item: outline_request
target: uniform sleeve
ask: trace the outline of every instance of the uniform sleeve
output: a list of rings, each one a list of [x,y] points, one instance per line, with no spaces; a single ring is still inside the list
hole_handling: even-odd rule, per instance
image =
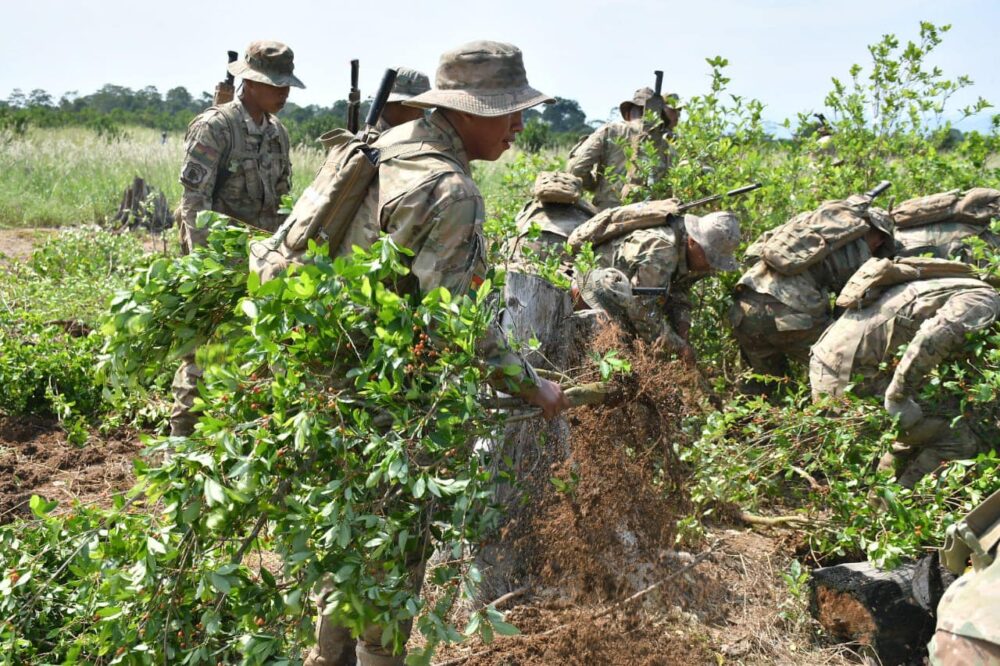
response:
[[[449,196],[445,205],[433,211],[427,222],[427,234],[416,250],[411,265],[411,271],[418,282],[421,295],[439,287],[444,287],[454,295],[464,295],[472,286],[474,277],[484,277],[487,269],[485,262],[486,248],[480,222],[484,215],[482,198],[477,194],[468,193],[462,196]],[[477,354],[491,369],[489,383],[499,390],[516,394],[523,385],[537,384],[537,378],[530,364],[510,348],[498,322],[494,320],[477,346]]]
[[[210,210],[212,206],[212,197],[220,167],[219,161],[227,151],[229,139],[224,124],[221,128],[217,127],[209,120],[196,120],[189,130],[186,139],[185,157],[180,172],[180,181],[184,188],[180,206],[181,216],[181,233],[182,243],[188,250],[195,245],[204,245],[208,232],[195,226],[197,214],[203,210]]]
[[[1000,314],[1000,295],[991,289],[971,289],[954,294],[934,316],[923,323],[914,338],[909,344],[886,392],[887,397],[898,400],[916,393],[927,375],[942,362],[950,358],[963,344],[966,334],[979,330],[993,323]]]
[[[603,127],[594,132],[589,136],[570,153],[567,168],[569,172],[583,181],[583,188],[588,191],[594,191],[597,185],[596,170],[600,165],[605,141],[605,131]]]

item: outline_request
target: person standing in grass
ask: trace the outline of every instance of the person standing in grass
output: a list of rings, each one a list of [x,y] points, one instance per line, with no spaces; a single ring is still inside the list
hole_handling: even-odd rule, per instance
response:
[[[306,87],[295,75],[292,50],[282,43],[264,40],[249,43],[242,61],[230,63],[229,72],[243,80],[238,97],[231,102],[210,108],[193,120],[187,131],[185,157],[179,174],[184,190],[178,214],[182,251],[186,253],[206,242],[207,230],[197,226],[198,212],[209,210],[227,215],[253,227],[274,231],[285,218],[279,211],[282,195],[289,193],[291,186],[291,168],[288,132],[275,115],[284,106],[291,87]],[[197,418],[191,411],[201,374],[192,354],[184,358],[173,381],[174,403],[170,421],[171,436],[191,435]]]

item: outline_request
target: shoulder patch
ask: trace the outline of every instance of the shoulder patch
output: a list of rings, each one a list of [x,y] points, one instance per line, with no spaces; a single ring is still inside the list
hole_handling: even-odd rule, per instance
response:
[[[219,151],[215,148],[200,142],[196,142],[189,152],[191,158],[208,166],[214,165],[218,161],[219,155]]]
[[[188,162],[183,168],[180,179],[183,184],[193,188],[197,188],[204,182],[208,175],[208,169],[204,166],[196,162]]]

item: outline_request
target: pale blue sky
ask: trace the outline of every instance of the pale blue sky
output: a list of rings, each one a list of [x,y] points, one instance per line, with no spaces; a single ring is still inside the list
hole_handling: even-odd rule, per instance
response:
[[[665,69],[665,88],[686,97],[706,90],[708,69],[703,59],[719,54],[729,59],[732,92],[758,97],[767,104],[766,119],[780,120],[802,110],[820,110],[832,76],[845,77],[851,63],[867,63],[866,46],[890,31],[904,40],[917,37],[919,20],[954,25],[932,62],[950,75],[969,74],[977,84],[971,93],[955,100],[966,104],[978,94],[1000,105],[1000,43],[995,36],[1000,20],[1000,0],[844,0],[824,2],[801,0],[702,0],[694,2],[643,0],[605,0],[472,2],[429,2],[386,0],[371,2],[245,0],[241,3],[182,0],[152,3],[118,0],[79,2],[49,0],[4,0],[0,44],[0,98],[14,89],[44,88],[56,97],[71,89],[86,95],[108,82],[135,88],[153,84],[162,92],[181,84],[195,94],[212,88],[223,75],[226,49],[242,49],[251,39],[272,38],[288,43],[296,51],[296,72],[309,88],[292,92],[292,102],[327,104],[346,96],[349,59],[361,58],[363,93],[372,94],[383,67],[400,63],[433,73],[440,52],[476,38],[514,42],[523,49],[531,84],[547,93],[578,99],[590,118],[603,118],[636,88],[651,82],[653,69]]]

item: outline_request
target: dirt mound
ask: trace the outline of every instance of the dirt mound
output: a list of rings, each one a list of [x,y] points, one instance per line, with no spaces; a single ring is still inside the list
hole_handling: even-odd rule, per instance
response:
[[[115,492],[127,489],[133,482],[132,461],[142,449],[136,436],[129,432],[119,432],[106,437],[92,433],[87,445],[78,447],[68,442],[66,434],[54,419],[26,416],[0,416],[0,522],[5,523],[17,518],[30,515],[28,502],[34,493],[68,506],[74,499],[84,503],[107,503]]]

